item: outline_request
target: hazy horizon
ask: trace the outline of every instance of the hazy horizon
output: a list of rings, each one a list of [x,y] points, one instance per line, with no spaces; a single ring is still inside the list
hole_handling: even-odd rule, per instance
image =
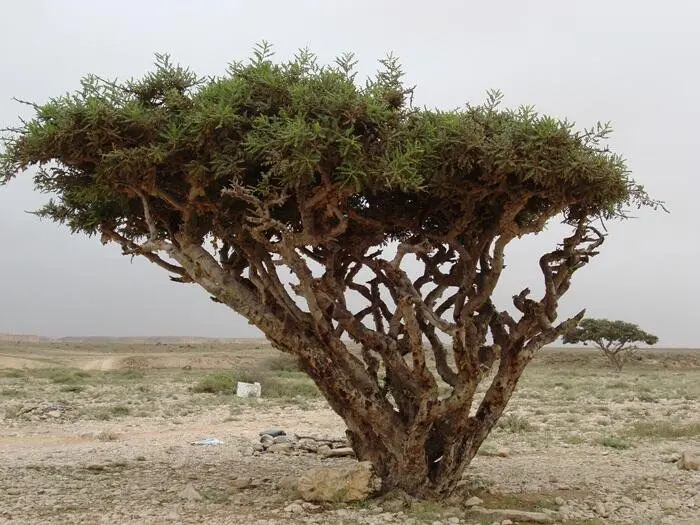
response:
[[[36,338],[40,341],[57,342],[84,342],[93,341],[99,343],[109,342],[128,343],[147,340],[147,344],[154,344],[158,341],[168,340],[172,342],[193,341],[196,345],[198,341],[208,342],[251,341],[268,341],[263,335],[244,337],[219,337],[176,335],[161,335],[105,336],[97,335],[91,336],[71,335],[51,337],[34,334],[22,334],[0,333],[0,342],[16,342],[13,337],[24,342],[35,342],[29,338]],[[544,348],[563,350],[588,350],[599,352],[598,348],[593,345],[574,344],[564,345],[559,340],[544,346]],[[680,350],[700,351],[700,346],[677,346],[671,345],[663,346],[645,346],[638,349],[640,356],[649,351]],[[27,341],[22,339],[27,337]]]
[[[265,39],[274,44],[278,59],[288,59],[298,48],[308,46],[325,64],[345,51],[356,52],[361,78],[371,75],[387,52],[394,52],[403,63],[408,85],[416,85],[414,104],[450,109],[484,101],[487,89],[502,89],[507,107],[533,103],[538,111],[575,121],[580,128],[611,120],[615,130],[609,145],[626,158],[635,178],[653,197],[666,201],[670,214],[641,211],[635,220],[608,223],[609,235],[598,256],[574,277],[572,287],[561,302],[560,319],[587,307],[588,316],[631,321],[660,337],[657,347],[700,347],[695,328],[700,320],[696,303],[700,288],[695,266],[700,250],[695,229],[699,183],[695,181],[695,131],[700,114],[700,75],[694,66],[700,51],[696,22],[700,7],[688,2],[590,2],[578,4],[541,0],[526,3],[506,1],[493,5],[447,1],[268,2],[264,3],[204,1],[196,3],[154,1],[113,3],[31,0],[3,4],[0,28],[7,42],[15,43],[0,56],[0,127],[17,125],[19,116],[32,116],[28,108],[11,100],[16,97],[40,103],[79,87],[79,79],[91,72],[110,79],[138,77],[151,69],[155,53],[164,52],[201,75],[221,74],[230,61],[248,58],[255,43]],[[130,262],[115,245],[101,246],[98,239],[70,235],[67,229],[24,212],[38,207],[49,198],[33,191],[30,173],[0,189],[0,333],[29,334],[50,337],[140,337],[159,336],[229,338],[260,337],[258,330],[193,285],[171,284],[165,271],[137,258]],[[495,296],[499,308],[514,311],[509,298],[526,286],[541,289],[538,255],[561,240],[562,227],[553,225],[540,236],[512,243],[506,253],[506,270]]]

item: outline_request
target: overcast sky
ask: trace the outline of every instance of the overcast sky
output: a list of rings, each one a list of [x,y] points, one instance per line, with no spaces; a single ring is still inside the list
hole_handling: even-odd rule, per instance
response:
[[[542,112],[574,120],[581,127],[610,119],[616,131],[610,145],[626,157],[636,179],[655,197],[667,201],[671,214],[641,212],[636,220],[613,224],[601,254],[577,275],[560,311],[566,315],[586,306],[590,316],[630,320],[657,334],[665,346],[699,346],[698,207],[697,167],[700,78],[700,34],[697,30],[700,5],[692,1],[462,1],[187,1],[121,0],[117,2],[26,0],[0,4],[0,78],[0,127],[16,124],[18,115],[29,115],[24,107],[11,100],[13,96],[38,102],[76,88],[81,77],[91,72],[109,78],[139,76],[150,68],[155,52],[166,52],[201,75],[223,73],[228,62],[248,57],[255,42],[269,39],[282,59],[307,45],[325,62],[345,51],[354,51],[360,60],[361,77],[375,72],[378,59],[391,50],[401,58],[410,84],[417,84],[415,104],[449,109],[484,100],[486,89],[502,89],[506,105],[533,104]],[[185,335],[227,337],[256,336],[258,332],[226,307],[212,303],[201,289],[170,283],[165,272],[145,261],[125,259],[116,246],[103,247],[97,239],[69,235],[68,230],[23,212],[37,208],[47,197],[33,192],[30,176],[25,176],[0,189],[0,332],[64,335]],[[555,227],[532,241],[512,244],[507,253],[508,272],[497,291],[501,309],[526,284],[537,285],[541,279],[537,263],[539,252],[557,242]]]

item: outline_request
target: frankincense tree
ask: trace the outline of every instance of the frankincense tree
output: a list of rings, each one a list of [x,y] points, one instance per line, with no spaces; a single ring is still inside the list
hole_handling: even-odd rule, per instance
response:
[[[572,328],[584,314],[557,322],[557,302],[570,287],[572,275],[595,256],[605,237],[594,222],[624,216],[628,207],[658,206],[630,177],[623,160],[604,147],[608,126],[575,132],[572,124],[537,114],[532,108],[501,109],[499,92],[491,92],[486,103],[451,112],[415,108],[396,59],[389,56],[376,76],[362,84],[355,80],[353,55],[344,55],[329,66],[319,66],[311,53],[302,50],[291,62],[276,62],[264,43],[249,62],[231,64],[225,76],[204,79],[158,55],[155,70],[141,79],[119,83],[88,76],[79,91],[33,106],[34,118],[7,132],[0,162],[0,182],[6,182],[33,166],[35,189],[55,196],[36,213],[80,232],[120,244],[125,254],[142,256],[171,273],[173,281],[200,284],[212,297],[247,318],[280,350],[294,355],[347,425],[347,433],[359,459],[372,461],[387,488],[399,488],[422,498],[449,494],[504,410],[526,365],[539,349]],[[499,309],[491,297],[504,267],[504,252],[510,241],[540,231],[556,217],[571,227],[568,238],[538,259],[545,291],[535,299],[527,288],[513,297],[514,313]],[[494,377],[481,400],[475,403],[476,388],[485,377]],[[409,257],[421,266],[419,277],[406,270]]]
[[[562,340],[564,344],[574,344],[581,343],[585,345],[592,343],[606,356],[617,371],[621,371],[624,365],[634,357],[638,348],[638,343],[644,343],[651,346],[658,342],[658,337],[641,329],[638,325],[624,321],[603,319],[585,318],[579,324],[563,334]]]

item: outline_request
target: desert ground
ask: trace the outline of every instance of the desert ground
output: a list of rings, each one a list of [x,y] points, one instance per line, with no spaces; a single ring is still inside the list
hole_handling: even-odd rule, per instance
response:
[[[320,396],[314,385],[295,369],[293,361],[259,340],[212,341],[202,340],[15,340],[6,337],[0,346],[0,524],[125,524],[129,523],[284,524],[301,523],[336,524],[465,524],[520,523],[469,510],[463,502],[474,495],[482,500],[481,507],[533,511],[559,524],[700,524],[700,471],[679,469],[678,461],[683,453],[700,454],[700,350],[647,350],[621,373],[613,373],[604,359],[591,349],[545,349],[528,368],[503,418],[467,471],[459,493],[444,503],[419,502],[389,495],[355,504],[301,502],[293,482],[311,467],[350,465],[354,458],[327,458],[309,452],[256,452],[260,432],[273,426],[298,435],[341,440],[345,427]],[[236,380],[256,380],[262,383],[262,399],[246,399],[235,397]],[[223,442],[212,446],[190,444],[208,436]]]

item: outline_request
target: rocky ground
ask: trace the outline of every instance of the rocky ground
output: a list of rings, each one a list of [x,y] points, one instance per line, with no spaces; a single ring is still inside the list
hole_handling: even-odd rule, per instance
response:
[[[620,374],[609,373],[603,362],[585,352],[547,352],[528,370],[508,411],[467,472],[460,494],[443,504],[409,501],[394,495],[355,503],[309,503],[300,498],[298,480],[315,467],[343,468],[358,464],[352,457],[327,453],[343,449],[344,426],[308,383],[265,347],[255,348],[250,344],[184,345],[172,343],[130,345],[61,343],[3,344],[0,357],[0,523],[25,524],[54,523],[138,523],[277,524],[308,523],[371,524],[390,523],[491,524],[526,523],[527,518],[562,524],[700,524],[700,471],[678,468],[682,453],[689,459],[700,452],[700,354],[689,352],[657,352]],[[211,373],[215,365],[263,378],[263,399],[242,401],[225,388],[226,376]],[[277,440],[280,448],[259,433],[270,428],[283,429],[288,439]],[[191,444],[209,436],[220,441],[214,445]],[[511,509],[511,514],[487,509]]]

